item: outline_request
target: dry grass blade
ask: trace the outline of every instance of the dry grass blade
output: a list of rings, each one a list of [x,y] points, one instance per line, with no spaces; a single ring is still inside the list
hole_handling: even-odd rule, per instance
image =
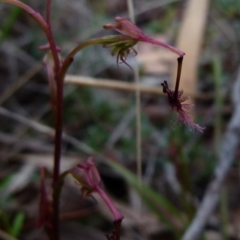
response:
[[[146,86],[142,84],[138,84],[119,81],[111,79],[97,79],[90,77],[71,75],[67,75],[65,79],[65,83],[68,84],[72,84],[76,85],[93,87],[100,88],[112,89],[126,91],[130,92],[134,92],[138,89],[141,93],[152,94],[161,95],[166,95],[164,94],[163,94],[162,87],[158,86],[150,87],[152,86]],[[187,96],[191,96],[191,97],[200,99],[205,100],[211,99],[213,98],[213,94],[197,94],[193,92],[183,91],[185,92]]]
[[[18,81],[13,84],[8,88],[7,88],[5,92],[3,92],[0,98],[0,105],[1,105],[8,99],[20,88],[25,84],[38,72],[42,69],[42,65],[43,64],[39,63],[34,66],[35,67],[30,68],[27,72],[20,77]]]
[[[137,171],[138,183],[140,187],[142,184],[142,139],[141,130],[142,126],[141,119],[141,97],[139,88],[136,88],[135,95],[135,108],[136,116],[136,163]],[[134,23],[135,23],[135,15],[134,11],[133,0],[127,0],[128,9],[129,15],[130,20]],[[139,71],[139,67],[137,62],[135,58],[134,73],[134,81],[137,86],[139,86],[140,80]],[[136,194],[135,199],[133,206],[140,211],[142,203],[141,202],[141,198],[137,195]],[[136,46],[136,51],[138,51],[138,46]]]
[[[19,240],[11,236],[2,230],[0,228],[0,238],[3,240]]]
[[[52,170],[52,155],[48,154],[21,154],[17,156],[27,164],[36,168],[38,168],[41,166],[45,166],[47,169]],[[62,157],[61,168],[61,172],[67,171],[77,165],[78,163],[84,161],[79,157],[75,157],[67,156],[63,155]]]
[[[86,86],[97,87],[103,88],[120,90],[132,92],[138,90],[143,93],[158,94],[159,94],[163,95],[162,88],[163,87],[150,87],[133,83],[129,83],[120,81],[103,79],[96,79],[89,77],[77,76],[71,75],[67,75],[65,79],[65,83],[69,84],[73,84]]]
[[[134,118],[135,112],[133,108],[131,108],[123,117],[120,121],[118,125],[116,127],[112,132],[106,144],[106,148],[111,149],[119,139],[125,132],[133,118]]]
[[[200,1],[196,0],[189,0],[186,8],[182,26],[180,30],[177,43],[177,47],[185,52],[186,54],[184,57],[182,72],[181,77],[181,88],[184,89],[184,92],[195,92],[197,79],[198,60],[199,58],[202,41],[204,35],[205,23],[207,15],[207,11],[209,2],[209,0],[204,0]]]
[[[21,137],[21,141],[19,141],[19,137],[14,135],[7,134],[2,132],[0,132],[0,142],[1,142],[7,145],[12,145],[17,144],[18,148],[18,149],[22,149],[26,150],[42,152],[52,152],[53,148],[54,147],[50,144],[42,141],[29,138],[25,138]],[[11,153],[15,154],[17,153],[15,153],[11,151]]]
[[[7,188],[4,190],[3,195],[4,196],[8,196],[14,193],[19,190],[24,188],[29,182],[35,169],[35,168],[33,165],[25,164],[14,176],[11,180]]]

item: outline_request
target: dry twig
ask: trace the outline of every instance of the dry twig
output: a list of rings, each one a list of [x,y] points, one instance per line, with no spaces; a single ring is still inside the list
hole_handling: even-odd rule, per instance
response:
[[[138,84],[126,82],[107,79],[98,79],[90,77],[80,76],[71,75],[67,75],[65,79],[65,83],[68,84],[72,84],[76,85],[93,87],[100,88],[112,89],[125,91],[132,92],[138,90],[142,93],[164,95],[163,90],[162,92],[162,87],[158,86],[147,86],[143,84]],[[204,100],[212,99],[214,95],[206,93],[196,93],[184,91],[185,94],[194,98],[196,98]]]

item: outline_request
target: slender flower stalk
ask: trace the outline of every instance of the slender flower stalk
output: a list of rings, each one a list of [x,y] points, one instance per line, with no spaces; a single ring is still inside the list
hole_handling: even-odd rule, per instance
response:
[[[65,75],[68,68],[72,62],[75,55],[84,48],[91,45],[95,45],[97,44],[101,45],[105,48],[111,48],[112,50],[112,54],[113,56],[117,55],[117,63],[119,63],[119,58],[122,62],[126,63],[125,61],[127,57],[127,55],[131,52],[137,52],[131,47],[136,44],[136,40],[133,39],[127,36],[117,35],[111,35],[105,37],[97,38],[88,40],[81,43],[77,46],[69,53],[65,59],[62,64],[61,76]]]
[[[116,208],[113,204],[109,197],[108,196],[98,184],[95,189],[95,190],[101,197],[104,201],[108,207],[109,209],[112,213],[114,217],[114,222],[122,221],[123,217],[124,218],[123,216]]]
[[[180,82],[181,77],[181,73],[182,67],[183,57],[180,57],[177,59],[178,63],[177,73],[175,86],[174,93],[176,99],[178,94]]]
[[[53,208],[52,221],[53,229],[52,231],[54,240],[59,240],[59,186],[59,176],[60,168],[61,148],[62,137],[63,119],[63,78],[64,76],[60,74],[61,66],[60,59],[58,53],[58,48],[55,42],[50,23],[51,1],[52,0],[48,0],[47,4],[47,8],[46,20],[37,12],[29,6],[21,1],[15,0],[0,0],[0,1],[12,4],[21,8],[27,12],[40,26],[44,32],[47,37],[53,60],[52,67],[51,65],[52,70],[48,67],[48,74],[52,78],[48,80],[53,84],[50,87],[52,91],[51,94],[53,102],[52,103],[55,107],[53,108],[55,115],[55,139],[54,158],[53,181],[52,186],[53,184]],[[55,80],[55,84],[53,83]]]
[[[51,22],[51,18],[50,20],[51,14],[51,6],[52,0],[47,0],[46,13],[46,22],[48,26],[47,36],[49,43],[50,49],[52,52],[52,54],[54,59],[55,65],[55,67],[56,79],[61,67],[60,59],[58,53],[58,48],[55,42],[52,31]],[[57,79],[56,80],[57,82]]]

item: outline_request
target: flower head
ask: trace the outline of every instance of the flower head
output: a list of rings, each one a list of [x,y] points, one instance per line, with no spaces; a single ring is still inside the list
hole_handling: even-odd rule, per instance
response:
[[[101,179],[98,171],[93,161],[93,157],[89,157],[86,163],[81,163],[77,165],[77,168],[74,168],[71,172],[73,177],[80,183],[82,187],[83,197],[90,195],[93,192],[95,192],[97,188],[101,186]]]
[[[161,46],[170,50],[174,52],[180,56],[184,56],[186,54],[185,53],[170,45],[166,43],[159,41],[153,39],[144,34],[143,31],[130,21],[126,18],[122,17],[116,17],[115,19],[116,23],[115,24],[109,23],[111,24],[105,24],[102,28],[109,30],[114,30],[122,34],[117,38],[113,38],[111,43],[111,37],[110,39],[110,43],[109,41],[103,46],[108,48],[112,48],[112,54],[113,56],[117,55],[117,64],[119,64],[119,60],[126,65],[131,68],[126,61],[128,56],[132,51],[136,56],[137,54],[136,50],[132,47],[140,41]]]
[[[94,192],[98,193],[99,195],[106,204],[112,213],[114,217],[114,222],[115,228],[114,235],[111,235],[115,237],[111,239],[114,239],[120,239],[120,232],[121,222],[124,218],[122,214],[116,208],[113,203],[104,191],[101,186],[101,180],[100,175],[93,161],[93,157],[89,157],[86,163],[82,163],[77,165],[77,167],[70,171],[70,172],[75,179],[82,185],[83,197],[85,191],[85,196],[90,194]],[[110,234],[108,238],[109,240],[110,238]]]
[[[126,18],[122,17],[117,17],[115,18],[116,24],[106,24],[102,27],[105,29],[112,29],[120,33],[129,39],[135,40],[134,46],[138,41],[140,41],[156,45],[161,46],[170,50],[177,54],[181,57],[185,55],[185,53],[174,47],[166,43],[159,41],[153,39],[144,34],[142,30],[140,29],[133,23]],[[131,48],[133,46],[132,44]]]
[[[178,91],[176,92],[170,89],[169,89],[168,85],[166,81],[163,81],[165,82],[161,84],[163,88],[163,92],[167,94],[169,103],[171,105],[172,109],[176,111],[178,114],[178,121],[185,124],[192,130],[196,129],[197,130],[202,133],[205,128],[195,123],[194,122],[192,118],[190,117],[189,112],[192,108],[193,106],[192,104],[184,103],[185,101],[189,99],[189,97],[183,96],[183,91]]]
[[[90,187],[94,189],[96,186],[100,186],[101,184],[101,179],[98,171],[93,161],[93,158],[91,157],[89,157],[86,163],[81,163],[77,165],[79,169],[83,171],[85,177],[85,181],[89,186]]]

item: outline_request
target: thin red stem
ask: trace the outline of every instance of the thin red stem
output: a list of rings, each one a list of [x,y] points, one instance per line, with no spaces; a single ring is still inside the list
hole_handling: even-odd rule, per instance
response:
[[[97,186],[96,184],[95,189],[97,192],[101,197],[104,201],[114,216],[115,235],[115,238],[113,239],[120,240],[121,228],[121,223],[124,217],[123,216],[116,208],[105,192],[102,189],[98,184]]]
[[[46,15],[46,20],[48,27],[47,36],[52,53],[55,65],[55,75],[56,75],[55,79],[57,82],[57,75],[59,74],[61,66],[60,64],[60,60],[58,54],[57,46],[54,39],[52,31],[51,22],[50,15],[51,17],[51,0],[48,0],[47,4]],[[58,83],[57,84],[58,86]]]
[[[170,50],[171,51],[175,53],[181,57],[182,57],[186,54],[185,53],[178,49],[166,43],[159,41],[158,41],[147,36],[143,36],[141,37],[137,40],[144,42],[150,43],[156,45],[161,46],[165,48]]]
[[[62,78],[65,74],[68,68],[72,62],[75,55],[84,48],[91,45],[98,44],[108,44],[108,41],[110,41],[110,43],[115,41],[120,40],[120,39],[119,35],[113,35],[111,36],[105,37],[88,40],[84,42],[81,43],[72,50],[67,56],[64,60],[62,64],[61,73]]]
[[[59,179],[60,171],[61,151],[62,147],[62,140],[63,118],[63,76],[60,75],[61,68],[60,61],[58,53],[57,48],[53,35],[51,25],[51,0],[48,0],[46,10],[46,21],[48,26],[48,30],[47,35],[50,47],[53,57],[55,65],[55,76],[57,96],[55,106],[56,106],[55,115],[55,142],[54,155],[53,178],[52,184],[53,190],[53,216],[52,220],[53,222],[53,234],[54,240],[59,240],[59,223],[60,201],[60,183]]]
[[[57,97],[55,117],[55,130],[56,128],[55,137],[54,164],[53,177],[53,216],[52,220],[53,228],[53,240],[59,240],[59,172],[60,168],[61,146],[62,135],[63,119],[63,78],[60,73],[61,66],[56,44],[53,36],[50,21],[51,4],[51,0],[48,0],[47,7],[46,21],[40,14],[24,3],[17,0],[3,0],[3,2],[11,3],[12,4],[18,6],[28,12],[33,19],[37,21],[45,33],[48,40],[53,57],[55,66],[55,79],[57,87]]]
[[[112,202],[107,195],[102,189],[99,185],[95,186],[95,188],[97,192],[101,197],[104,201],[114,216],[114,222],[121,221],[124,217],[122,215],[116,208],[113,204]]]
[[[177,99],[179,87],[180,82],[181,74],[182,65],[183,57],[180,57],[177,59],[178,62],[177,73],[175,86],[174,95]]]
[[[60,177],[59,179],[60,171],[61,150],[62,144],[62,140],[63,118],[63,79],[59,77],[59,79],[56,75],[57,83],[57,100],[56,104],[55,121],[55,140],[54,159],[53,180],[53,184],[52,182],[53,188],[53,229],[54,239],[57,240],[59,239],[59,217],[60,187]]]

